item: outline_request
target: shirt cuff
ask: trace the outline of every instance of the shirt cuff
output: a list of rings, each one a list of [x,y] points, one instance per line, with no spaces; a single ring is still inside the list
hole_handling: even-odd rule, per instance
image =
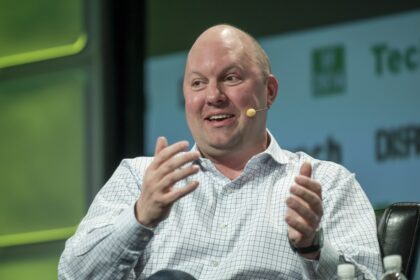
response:
[[[114,225],[116,230],[116,238],[123,247],[129,250],[133,250],[135,251],[140,250],[144,250],[145,248],[152,238],[154,234],[153,229],[144,226],[139,223],[136,218],[134,213],[135,209],[135,203],[129,207],[122,212],[119,216]]]
[[[304,279],[333,279],[336,272],[337,267],[339,263],[339,255],[337,251],[331,246],[329,242],[324,241],[323,247],[321,251],[319,260],[307,259],[303,257],[299,257],[303,268],[303,273]]]

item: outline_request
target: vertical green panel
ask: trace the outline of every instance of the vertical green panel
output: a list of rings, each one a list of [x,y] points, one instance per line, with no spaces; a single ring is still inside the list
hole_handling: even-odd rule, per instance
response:
[[[52,0],[22,0],[18,1],[8,0],[2,0],[0,11],[0,68],[2,67],[55,57],[74,53],[80,50],[85,44],[86,39],[84,33],[83,1],[79,0],[62,0],[58,1]]]
[[[86,169],[85,156],[85,88],[86,81],[85,72],[80,70],[62,71],[38,76],[0,82],[0,172],[1,176],[0,217],[0,242],[4,236],[10,238],[14,234],[19,233],[61,228],[76,225],[79,221],[84,211],[85,197],[85,175]]]

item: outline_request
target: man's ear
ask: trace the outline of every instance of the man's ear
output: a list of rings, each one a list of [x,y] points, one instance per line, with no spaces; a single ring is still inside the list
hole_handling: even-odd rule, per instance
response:
[[[276,98],[278,89],[278,82],[274,75],[270,74],[269,75],[267,79],[267,107],[271,107],[271,106],[274,102]]]

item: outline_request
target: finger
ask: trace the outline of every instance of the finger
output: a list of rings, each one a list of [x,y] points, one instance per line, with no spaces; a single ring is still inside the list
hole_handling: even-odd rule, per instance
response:
[[[322,201],[320,197],[315,193],[299,185],[294,185],[290,188],[290,192],[294,195],[298,197],[307,203],[311,209],[315,211],[318,215],[322,215]]]
[[[312,169],[311,164],[308,162],[304,162],[301,167],[300,170],[299,174],[303,176],[306,176],[310,178],[311,177]]]
[[[168,142],[166,138],[162,136],[160,138],[159,136],[156,142],[155,148],[155,152],[154,154],[155,156],[162,150],[168,146]]]
[[[303,200],[309,204],[312,204],[320,202],[318,201],[320,200],[318,195],[314,192],[310,190],[309,189],[297,184],[295,184],[291,186],[290,191],[293,195],[295,195],[299,197]]]
[[[297,213],[292,210],[289,210],[285,217],[285,220],[288,225],[289,226],[294,230],[301,234],[303,239],[303,237],[308,237],[316,230],[310,226],[303,221],[299,216]]]
[[[300,175],[298,175],[297,177],[296,175],[295,181],[297,184],[313,192],[321,199],[322,199],[322,189],[320,184],[316,181],[304,176]]]
[[[174,172],[172,172],[164,177],[160,182],[159,184],[163,190],[164,189],[172,186],[181,180],[182,180],[192,175],[197,173],[199,171],[199,167],[196,165],[192,165],[187,167],[179,169]]]
[[[156,155],[154,161],[151,163],[155,166],[159,166],[164,162],[167,160],[180,152],[185,151],[188,147],[189,143],[186,141],[180,141],[178,142],[168,146],[163,149]]]
[[[182,167],[188,163],[192,162],[198,159],[200,154],[196,151],[191,151],[193,152],[187,152],[182,154],[178,156],[175,156],[169,159],[163,163],[159,167],[157,171],[157,174],[158,178],[162,178],[167,175],[173,172]]]
[[[166,197],[167,201],[171,201],[172,203],[187,195],[192,192],[199,186],[199,182],[197,181],[191,181],[193,182],[189,182],[186,186],[179,188],[175,189],[172,191],[166,194]]]
[[[317,228],[320,220],[320,216],[309,208],[307,204],[305,203],[299,198],[295,196],[292,196],[286,199],[286,205],[300,217],[303,222],[310,226],[314,228]]]
[[[293,243],[302,239],[302,234],[290,226],[288,226],[288,238],[293,241]]]

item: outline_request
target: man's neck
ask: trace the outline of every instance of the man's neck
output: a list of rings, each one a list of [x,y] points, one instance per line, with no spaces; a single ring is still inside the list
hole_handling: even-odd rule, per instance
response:
[[[255,155],[260,153],[266,150],[270,142],[269,134],[267,133],[264,138],[260,145],[251,145],[246,148],[233,151],[225,152],[219,154],[209,155],[203,155],[207,158],[210,159],[218,170],[225,176],[231,180],[233,180],[240,176],[249,160]]]

